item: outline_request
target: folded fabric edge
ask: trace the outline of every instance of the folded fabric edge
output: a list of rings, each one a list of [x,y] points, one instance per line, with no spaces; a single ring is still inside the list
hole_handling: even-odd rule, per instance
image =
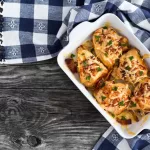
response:
[[[4,1],[2,0],[0,0],[0,60],[1,62],[4,61],[4,52],[3,39],[2,30],[3,32],[3,19],[4,21],[3,16],[3,7]]]
[[[34,57],[32,58],[33,57],[28,58],[24,58],[24,61],[22,58],[14,59],[3,59],[0,63],[0,64],[4,65],[2,64],[7,65],[19,64],[28,63],[33,63],[42,61],[49,60],[49,59],[57,57],[57,56],[59,52],[54,53],[53,55],[49,55],[39,56],[36,58],[36,61]]]
[[[102,137],[106,137],[105,138],[111,133],[114,128],[111,126],[100,136],[100,137],[95,145],[92,150],[98,150],[103,141],[102,138]]]

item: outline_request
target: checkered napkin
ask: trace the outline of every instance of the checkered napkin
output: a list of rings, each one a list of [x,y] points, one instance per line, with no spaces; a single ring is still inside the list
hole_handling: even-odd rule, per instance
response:
[[[102,136],[98,141],[92,150],[150,150],[150,130],[144,130],[137,136],[131,139],[124,139],[112,128],[114,127],[110,127]]]
[[[106,1],[98,0],[5,0],[3,7],[3,26],[2,30],[3,40],[3,55],[0,56],[3,60],[2,59],[3,63],[21,63],[34,62],[49,59],[53,57],[57,56],[58,52],[68,43],[68,36],[70,32],[75,26],[81,22],[88,20],[92,20],[93,22],[97,18],[106,13],[113,13],[119,17],[126,25],[145,45],[149,50],[150,48],[150,0],[132,0],[128,2],[124,0],[104,0]]]

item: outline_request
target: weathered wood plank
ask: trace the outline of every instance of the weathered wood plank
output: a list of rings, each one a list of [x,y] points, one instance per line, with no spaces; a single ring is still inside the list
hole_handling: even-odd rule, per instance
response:
[[[48,61],[41,62],[30,64],[18,65],[4,66],[6,65],[0,66],[0,88],[24,88],[46,88],[50,88],[57,89],[55,88],[62,89],[75,89],[77,88],[73,84],[59,67],[57,63],[57,62],[56,58],[55,58]]]
[[[57,149],[67,150],[74,149],[72,150],[81,149],[91,149],[101,134],[108,128],[109,124],[88,101],[74,85],[70,80],[57,65],[56,58],[52,59],[52,60],[43,62],[39,62],[35,64],[16,65],[8,66],[0,66],[0,135],[0,150],[46,150],[59,150]],[[38,138],[41,142],[40,146],[34,147],[32,136]],[[31,138],[27,138],[30,136],[31,134]]]
[[[54,89],[0,89],[0,150],[38,150],[71,150],[89,150],[92,148],[99,137],[109,126],[109,124],[92,105],[78,90]],[[35,148],[29,146],[27,142],[27,137],[31,135],[35,136],[41,139],[41,144]]]

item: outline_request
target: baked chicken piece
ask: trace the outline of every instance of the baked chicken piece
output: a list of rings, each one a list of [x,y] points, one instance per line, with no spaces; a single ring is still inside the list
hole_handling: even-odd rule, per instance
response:
[[[119,115],[122,112],[127,108],[130,101],[129,98],[131,94],[131,89],[130,91],[129,86],[128,84],[118,83],[113,83],[113,81],[106,81],[104,86],[100,89],[95,91],[94,94],[95,97],[98,102],[104,109],[110,113],[115,115]]]
[[[78,70],[80,78],[81,83],[82,83],[87,87],[93,87],[98,80],[105,76],[108,72],[107,68],[89,51],[84,49],[81,45],[77,50],[77,56]]]
[[[92,40],[88,40],[86,41],[81,45],[83,48],[84,49],[92,52],[94,49]]]
[[[131,100],[132,100],[129,106],[129,109],[136,110],[140,110],[146,112],[150,112],[150,78],[146,78],[144,79],[139,83],[138,84],[135,89],[134,91],[134,95]]]
[[[138,50],[133,48],[134,49],[129,50],[126,54],[122,55],[120,59],[119,67],[114,69],[113,73],[112,74],[113,77],[117,79],[121,79],[131,83],[134,84],[140,82],[143,78],[147,77],[148,69],[145,63],[140,56],[138,52]]]
[[[110,69],[112,68],[115,63],[116,59],[117,59],[121,56],[124,51],[128,50],[128,39],[120,35],[111,27],[103,26],[105,27],[100,28],[94,32],[94,33],[92,38],[95,52],[97,57],[102,61],[104,65]]]
[[[130,110],[126,110],[124,111],[120,114],[117,116],[116,117],[117,122],[118,122],[123,125],[127,125],[132,123],[135,122],[139,121],[138,117],[135,115],[137,114]]]

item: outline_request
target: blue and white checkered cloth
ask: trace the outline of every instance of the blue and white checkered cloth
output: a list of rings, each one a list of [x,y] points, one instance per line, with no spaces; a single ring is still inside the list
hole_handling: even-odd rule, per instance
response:
[[[92,150],[150,150],[150,130],[144,130],[137,136],[131,139],[124,139],[114,130],[112,126],[102,135],[102,136],[98,141]]]
[[[130,0],[130,2],[123,0],[104,0],[106,1],[98,0],[5,0],[3,7],[3,15],[4,19],[2,36],[3,34],[3,40],[4,52],[3,59],[5,59],[5,63],[21,63],[34,62],[49,59],[53,57],[57,56],[58,52],[68,43],[68,36],[70,32],[75,26],[81,22],[88,20],[92,20],[93,21],[102,15],[106,13],[113,13],[118,16],[145,45],[150,51],[150,0]]]
[[[98,0],[5,0],[3,7],[3,16],[4,18],[2,35],[3,33],[3,39],[4,53],[3,58],[10,63],[21,63],[34,62],[49,59],[53,57],[57,56],[58,52],[68,43],[68,36],[71,30],[77,25],[81,22],[89,20],[93,21],[102,15],[106,13],[112,13],[118,16],[125,24],[142,42],[150,51],[150,0],[105,0],[106,1]],[[132,139],[127,140],[122,138],[111,126],[104,134],[97,143],[93,149],[94,150],[150,150],[150,131],[146,130],[142,131],[139,135]]]

